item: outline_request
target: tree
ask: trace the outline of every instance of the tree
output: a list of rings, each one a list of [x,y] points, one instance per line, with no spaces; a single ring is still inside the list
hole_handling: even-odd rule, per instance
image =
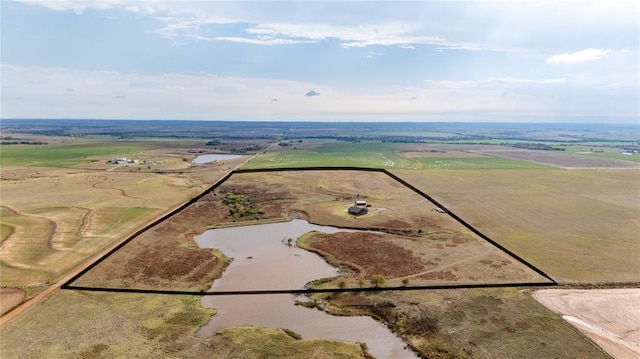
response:
[[[410,280],[408,280],[410,279],[406,277],[402,279],[402,282],[403,286],[407,286],[408,285]]]
[[[385,283],[385,278],[381,275],[374,275],[371,279],[370,281],[373,287],[377,288],[381,286]]]

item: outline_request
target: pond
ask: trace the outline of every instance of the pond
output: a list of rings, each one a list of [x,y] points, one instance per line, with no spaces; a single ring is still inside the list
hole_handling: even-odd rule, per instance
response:
[[[195,158],[192,162],[198,164],[211,163],[209,162],[224,160],[229,160],[241,157],[240,155],[236,155],[216,154],[203,154],[205,155],[200,155]]]
[[[301,235],[310,231],[320,231],[326,233],[334,233],[346,230],[333,227],[313,225],[303,220],[296,219],[286,222],[209,230],[195,239],[201,248],[217,248],[233,260],[222,277],[213,282],[211,291],[265,290],[272,289],[301,289],[311,280],[338,275],[338,271],[317,255],[299,248],[288,246],[286,242],[290,238],[294,241]],[[291,294],[262,294],[254,295],[204,296],[201,301],[203,306],[216,308],[219,313],[196,333],[200,337],[213,335],[221,328],[251,325],[276,328],[287,328],[299,334],[304,338],[323,338],[366,343],[370,353],[377,358],[416,358],[413,352],[405,348],[406,344],[383,325],[369,317],[337,317],[318,310],[295,305],[296,296]],[[296,298],[304,301],[305,296]]]

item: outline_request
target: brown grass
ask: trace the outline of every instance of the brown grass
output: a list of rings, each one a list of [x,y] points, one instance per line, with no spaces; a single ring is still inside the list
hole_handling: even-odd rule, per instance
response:
[[[199,297],[139,294],[103,293],[75,291],[58,291],[0,328],[0,345],[3,359],[24,358],[109,358],[119,357],[208,358],[220,359],[224,358],[271,357],[277,353],[285,358],[293,353],[301,357],[326,358],[361,358],[363,351],[357,344],[322,339],[296,340],[283,330],[251,327],[228,329],[213,337],[198,338],[195,334],[199,326],[205,324],[216,311],[200,306]]]
[[[84,168],[49,168],[6,166],[2,168],[0,183],[0,195],[2,199],[2,214],[0,218],[2,232],[0,280],[3,287],[20,287],[27,292],[28,299],[95,254],[109,247],[168,209],[185,201],[203,190],[227,171],[229,166],[241,163],[242,159],[226,162],[195,166],[182,172],[161,174],[149,171],[123,167],[113,171],[104,171],[114,167],[106,164],[106,158],[79,166]],[[178,153],[155,152],[153,158],[179,161],[182,166],[191,167],[189,162],[183,162]]]
[[[640,280],[640,263],[637,259],[640,252],[640,242],[636,236],[640,231],[640,208],[637,201],[639,191],[640,171],[630,170],[529,170],[451,171],[444,170],[431,172],[413,171],[395,171],[399,176],[418,187],[426,191],[445,206],[485,234],[505,246],[559,281],[566,282],[635,282]]]
[[[358,293],[323,295],[329,304],[328,311],[343,315],[371,315],[382,321],[405,339],[425,358],[559,358],[573,357],[580,358],[607,358],[608,356],[592,343],[583,337],[567,323],[537,303],[531,297],[515,288],[498,289],[478,289]]]
[[[388,285],[400,286],[403,277],[411,277],[411,285],[424,285],[437,283],[484,283],[545,281],[543,278],[466,229],[448,216],[436,212],[430,203],[383,174],[352,171],[306,172],[257,173],[236,174],[215,190],[168,220],[144,233],[94,268],[74,284],[84,286],[199,290],[208,288],[213,280],[221,274],[226,262],[220,254],[197,248],[191,237],[209,228],[225,224],[245,224],[263,220],[286,219],[291,210],[300,210],[311,222],[323,224],[336,224],[354,228],[375,229],[388,233],[341,233],[330,235],[316,233],[308,236],[309,247],[321,253],[336,265],[350,270],[351,274],[343,278],[350,287],[357,287],[359,278],[367,279],[376,274],[388,277]],[[372,203],[371,213],[354,219],[345,213],[356,190],[360,191],[360,197]],[[251,215],[244,216],[229,211],[233,204],[224,204],[230,193],[241,200],[244,207],[251,208]],[[488,260],[502,264],[491,266],[484,265],[478,260]],[[166,270],[169,261],[177,264]],[[326,285],[339,285],[335,281]],[[305,245],[304,238],[298,245]]]

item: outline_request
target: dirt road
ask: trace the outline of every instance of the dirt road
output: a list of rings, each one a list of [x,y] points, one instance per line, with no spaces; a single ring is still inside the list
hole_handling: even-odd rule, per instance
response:
[[[547,289],[534,292],[533,297],[539,302],[554,312],[562,316],[564,320],[571,324],[615,358],[622,359],[628,359],[640,358],[640,288],[632,288],[630,289],[595,289],[591,290],[557,289]]]

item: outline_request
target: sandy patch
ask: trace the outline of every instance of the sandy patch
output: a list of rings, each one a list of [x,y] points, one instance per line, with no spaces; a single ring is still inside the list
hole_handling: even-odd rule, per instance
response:
[[[536,291],[532,296],[538,301],[554,312],[560,315],[615,358],[640,358],[640,287],[631,289],[577,290],[552,289]]]
[[[2,315],[21,303],[25,296],[25,293],[21,290],[13,288],[0,288],[0,315]]]

